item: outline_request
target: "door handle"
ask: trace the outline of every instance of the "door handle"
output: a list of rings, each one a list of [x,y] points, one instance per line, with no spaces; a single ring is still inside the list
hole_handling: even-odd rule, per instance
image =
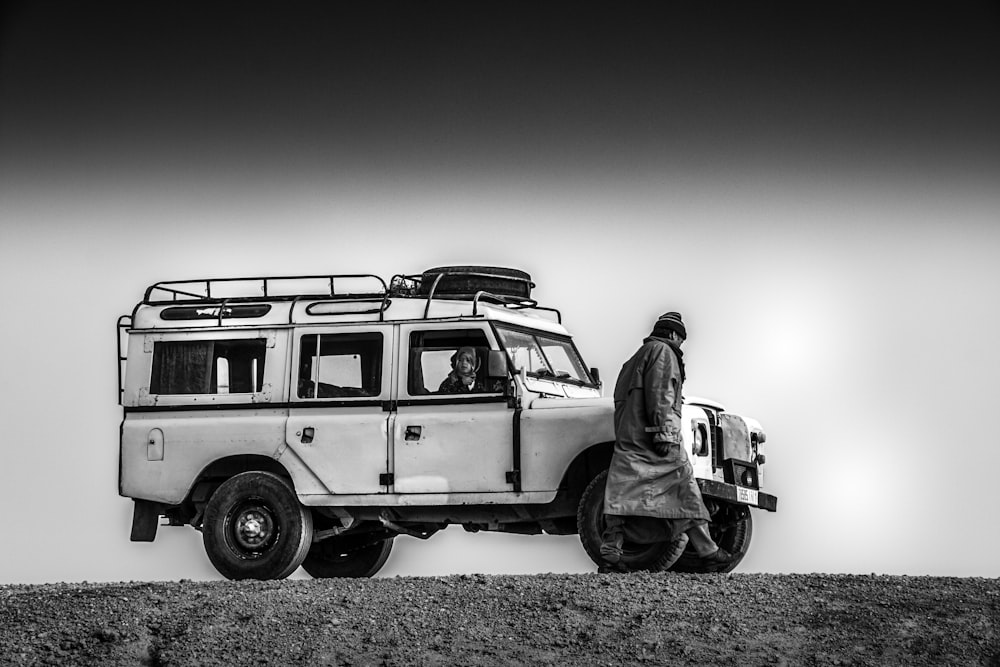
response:
[[[306,427],[302,430],[301,437],[301,442],[304,444],[308,444],[312,442],[314,438],[315,433],[315,429],[312,427]]]
[[[405,431],[405,435],[404,437],[405,441],[417,441],[421,438],[422,427],[418,425],[416,426],[407,426]]]

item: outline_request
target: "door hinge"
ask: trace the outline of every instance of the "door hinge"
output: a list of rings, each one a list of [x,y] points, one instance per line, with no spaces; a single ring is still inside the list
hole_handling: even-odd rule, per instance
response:
[[[506,481],[508,484],[512,484],[519,488],[521,481],[520,470],[514,469],[516,470],[506,471]]]
[[[383,473],[379,475],[379,482],[381,486],[389,486],[394,484],[394,473]]]

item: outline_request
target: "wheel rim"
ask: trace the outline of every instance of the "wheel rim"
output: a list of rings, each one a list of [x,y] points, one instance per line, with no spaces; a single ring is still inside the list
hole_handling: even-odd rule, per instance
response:
[[[227,543],[236,555],[245,559],[253,559],[261,557],[274,545],[280,532],[279,525],[275,520],[273,510],[259,499],[255,499],[249,502],[241,504],[227,514],[225,534]]]

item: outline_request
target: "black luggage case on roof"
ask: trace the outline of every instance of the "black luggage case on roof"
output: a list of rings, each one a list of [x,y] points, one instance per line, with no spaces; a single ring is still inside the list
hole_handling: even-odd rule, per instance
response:
[[[418,291],[419,295],[429,295],[432,289],[435,297],[470,297],[480,291],[530,300],[531,289],[535,286],[528,273],[515,269],[503,267],[475,266],[444,266],[425,270],[421,275]]]

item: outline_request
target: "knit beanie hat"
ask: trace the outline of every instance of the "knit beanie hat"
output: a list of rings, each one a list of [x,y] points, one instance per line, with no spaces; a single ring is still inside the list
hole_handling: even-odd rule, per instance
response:
[[[651,335],[658,337],[665,337],[668,332],[673,331],[677,333],[683,338],[687,339],[686,329],[680,313],[672,311],[660,316],[655,324]]]

